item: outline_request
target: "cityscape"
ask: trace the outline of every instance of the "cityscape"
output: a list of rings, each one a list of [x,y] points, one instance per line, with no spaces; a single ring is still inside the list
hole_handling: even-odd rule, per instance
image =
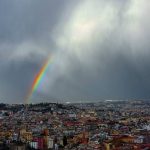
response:
[[[146,150],[150,149],[150,101],[146,100],[118,100],[114,101],[110,100],[106,100],[93,103],[50,103],[28,104],[0,104],[0,149],[7,150],[37,150],[103,150]]]

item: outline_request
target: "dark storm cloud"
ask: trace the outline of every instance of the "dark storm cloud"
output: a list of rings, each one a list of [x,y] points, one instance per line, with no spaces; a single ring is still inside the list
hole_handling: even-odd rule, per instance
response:
[[[48,1],[48,0],[41,2],[40,0],[32,1],[26,0],[28,1],[20,1],[16,0],[12,1],[6,1],[2,0],[1,2],[0,0],[0,22],[1,20],[0,29],[0,38],[1,42],[21,42],[22,40],[39,39],[37,38],[43,39],[40,37],[47,35],[47,32],[51,33],[51,31],[58,21],[59,17],[61,14],[62,9],[64,9],[64,4],[66,4],[62,1]]]
[[[148,10],[150,4],[147,5],[142,2],[138,2],[133,0],[122,3],[118,1],[100,2],[96,0],[97,4],[105,5],[97,10],[96,8],[92,8],[93,2],[89,1],[81,6],[81,9],[77,9],[74,16],[75,19],[70,21],[72,23],[66,26],[70,29],[70,35],[68,29],[66,33],[66,39],[62,36],[61,47],[65,47],[65,49],[69,49],[67,53],[68,59],[66,63],[71,62],[64,70],[64,74],[57,77],[52,87],[50,85],[51,92],[61,100],[66,99],[71,101],[82,100],[88,101],[92,99],[98,100],[103,99],[148,99],[150,90],[149,86],[150,84],[150,63],[149,61],[150,51],[149,37],[150,33],[148,27],[150,23],[148,16],[144,18],[143,16]],[[81,31],[74,25],[78,24],[85,27]],[[89,8],[87,12],[82,12],[85,7]],[[82,23],[83,16],[85,19],[86,24]],[[99,25],[94,31],[93,26]],[[98,18],[106,18],[103,20]],[[88,31],[84,31],[87,27]],[[79,31],[79,35],[75,33]],[[73,37],[77,35],[77,38]]]
[[[17,64],[12,62],[11,64],[0,65],[1,68],[0,73],[0,84],[1,82],[0,91],[0,99],[4,100],[3,101],[11,103],[12,102],[16,103],[20,103],[24,102],[25,98],[27,95],[31,86],[32,80],[33,82],[33,77],[35,76],[35,72],[38,72],[39,68],[40,67],[36,64],[25,62],[26,63]]]
[[[84,65],[82,68],[81,64],[77,64],[81,67],[75,66],[73,67],[74,71],[73,71],[68,75],[72,77],[65,76],[61,76],[56,80],[52,89],[51,88],[51,93],[56,97],[58,97],[59,101],[67,100],[68,101],[88,101],[93,100],[116,99],[149,99],[149,95],[150,89],[149,87],[150,83],[150,77],[149,79],[150,73],[149,69],[150,65],[149,66],[150,62],[148,58],[143,62],[143,58],[137,58],[139,59],[137,64],[133,63],[134,62],[125,56],[126,55],[121,54],[117,54],[115,58],[110,58],[112,56],[103,56],[106,57],[102,60],[109,58],[109,61],[104,61],[103,68],[97,66],[97,67],[90,69],[87,66],[87,69]],[[59,95],[58,93],[59,90]]]
[[[23,102],[31,86],[34,77],[42,66],[44,60],[49,54],[53,54],[53,61],[50,65],[39,90],[35,91],[32,97],[32,102],[46,101],[85,101],[105,99],[132,99],[139,98],[148,99],[150,91],[150,62],[149,58],[150,54],[150,44],[149,42],[150,32],[149,28],[150,24],[150,20],[147,14],[149,10],[150,6],[149,2],[133,0],[124,1],[118,0],[107,0],[109,1],[100,0],[90,1],[92,0],[80,1],[50,0],[40,1],[41,0],[32,1],[26,0],[3,1],[0,1],[0,79],[0,98],[9,102]]]
[[[63,1],[51,1],[47,0],[42,2],[40,0],[32,1],[29,0],[25,1],[24,0],[20,1],[16,0],[12,1],[6,1],[2,0],[0,3],[0,59],[1,63],[0,68],[0,80],[1,84],[0,89],[1,89],[0,96],[1,100],[7,102],[23,102],[24,99],[33,81],[34,76],[39,70],[44,60],[45,55],[53,50],[53,42],[50,36],[54,26],[58,23],[58,21],[61,17],[62,10],[64,12],[65,7],[72,3],[66,3]]]

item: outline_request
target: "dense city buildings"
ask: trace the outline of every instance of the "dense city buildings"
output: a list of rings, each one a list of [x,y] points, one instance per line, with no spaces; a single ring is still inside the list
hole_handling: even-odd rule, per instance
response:
[[[4,104],[0,104],[0,149],[17,150],[28,150],[32,149],[43,150],[107,150],[146,150],[150,149],[150,101],[135,100],[117,101],[106,100],[94,103],[67,103],[63,104],[53,103],[27,104],[28,105],[18,104],[14,105]]]

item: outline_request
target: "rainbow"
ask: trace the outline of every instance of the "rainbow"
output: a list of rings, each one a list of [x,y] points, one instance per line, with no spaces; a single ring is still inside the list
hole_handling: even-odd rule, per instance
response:
[[[46,60],[43,64],[43,65],[39,71],[35,76],[30,89],[26,99],[25,102],[25,104],[28,104],[34,92],[37,91],[38,88],[41,82],[44,78],[48,68],[49,64],[53,63],[52,62],[52,57],[48,57],[48,59],[46,59]]]

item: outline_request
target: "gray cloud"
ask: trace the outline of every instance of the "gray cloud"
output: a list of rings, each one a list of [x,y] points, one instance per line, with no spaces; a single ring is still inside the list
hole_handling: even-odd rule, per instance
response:
[[[44,60],[49,55],[53,55],[53,60],[48,69],[44,79],[40,84],[40,88],[32,96],[32,102],[39,102],[44,96],[44,101],[51,99],[57,101],[79,101],[107,99],[133,99],[138,98],[148,99],[150,91],[150,79],[149,60],[150,52],[149,50],[150,46],[149,42],[150,32],[149,28],[150,24],[148,13],[150,7],[150,3],[146,1],[128,0],[129,1],[112,0],[106,1],[102,0],[90,1],[92,0],[80,1],[71,1],[71,2],[59,0],[51,1],[20,1],[17,0],[13,1],[1,1],[0,4],[0,57],[1,63],[0,68],[0,91],[1,97],[9,102],[23,102],[32,84],[34,76],[42,66]]]

